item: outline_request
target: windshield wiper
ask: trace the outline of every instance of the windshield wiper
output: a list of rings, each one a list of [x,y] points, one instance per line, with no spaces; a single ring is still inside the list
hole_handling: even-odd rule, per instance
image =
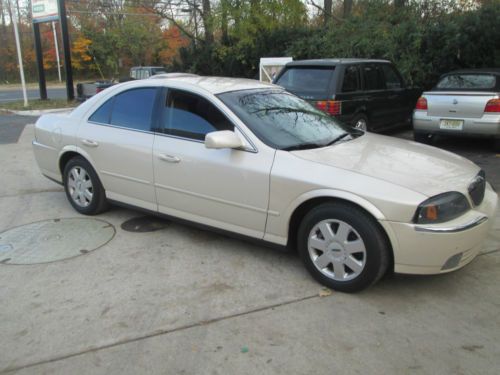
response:
[[[349,135],[351,135],[351,134],[347,132],[345,133],[344,133],[335,138],[331,141],[324,145],[324,147],[332,145],[337,142]]]
[[[281,150],[286,151],[302,150],[316,148],[323,147],[323,145],[315,143],[301,143],[303,144],[299,144],[281,148]]]

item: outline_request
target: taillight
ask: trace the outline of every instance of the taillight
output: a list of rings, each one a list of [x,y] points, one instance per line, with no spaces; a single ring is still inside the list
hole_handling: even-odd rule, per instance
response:
[[[340,115],[341,113],[341,102],[339,101],[330,100],[326,101],[317,101],[315,104],[316,108],[329,114],[330,115]]]
[[[96,89],[96,93],[98,93],[104,90],[106,88],[98,87]]]
[[[499,113],[500,111],[500,99],[492,99],[488,101],[485,107],[484,112],[495,113]]]
[[[428,110],[428,106],[426,98],[422,97],[420,97],[417,101],[415,108],[415,110],[423,110],[427,111]]]

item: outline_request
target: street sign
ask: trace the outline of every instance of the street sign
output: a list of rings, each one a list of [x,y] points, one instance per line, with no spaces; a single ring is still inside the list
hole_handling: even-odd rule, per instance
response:
[[[58,20],[59,16],[58,4],[57,0],[32,0],[32,15],[33,23],[38,23],[51,21]]]

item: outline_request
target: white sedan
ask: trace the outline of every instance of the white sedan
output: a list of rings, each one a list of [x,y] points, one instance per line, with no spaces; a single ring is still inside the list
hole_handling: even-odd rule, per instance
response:
[[[412,274],[438,274],[461,268],[477,255],[495,216],[498,198],[479,167],[462,157],[425,145],[368,133],[345,126],[279,87],[250,80],[210,77],[181,77],[128,82],[108,88],[66,115],[44,115],[36,123],[34,150],[39,167],[44,175],[64,185],[68,200],[79,213],[92,215],[104,211],[110,201],[260,241],[298,250],[306,267],[315,279],[326,286],[345,292],[358,291],[376,282],[388,271]]]

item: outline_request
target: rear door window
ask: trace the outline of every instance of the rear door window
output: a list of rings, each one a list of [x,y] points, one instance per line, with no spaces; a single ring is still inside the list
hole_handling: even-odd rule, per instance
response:
[[[364,84],[365,90],[385,90],[385,85],[383,79],[382,73],[379,67],[375,65],[364,65],[363,70]]]
[[[398,74],[392,66],[387,64],[383,64],[381,67],[384,74],[385,81],[385,85],[387,89],[391,90],[395,89],[399,89],[403,87],[401,79]]]
[[[347,66],[344,73],[344,78],[342,86],[342,92],[346,93],[350,92],[354,92],[360,90],[360,82],[359,71],[357,66]]]
[[[494,75],[482,74],[452,74],[444,77],[440,80],[436,87],[436,88],[440,89],[459,90],[485,90],[494,89],[496,86],[496,78]]]
[[[330,85],[333,75],[334,67],[293,67],[287,69],[278,79],[276,83],[277,84],[305,99],[309,99],[316,100],[329,98]]]
[[[207,133],[223,130],[234,130],[234,126],[221,111],[206,99],[194,94],[179,90],[169,90],[166,106],[163,115],[162,121],[164,125],[162,131],[167,134],[198,140],[204,140]]]
[[[153,110],[157,93],[157,88],[139,88],[137,89],[133,89],[120,93],[114,97],[114,102],[110,121],[111,125],[127,128],[135,130],[147,131],[151,131],[151,126],[153,114]]]

